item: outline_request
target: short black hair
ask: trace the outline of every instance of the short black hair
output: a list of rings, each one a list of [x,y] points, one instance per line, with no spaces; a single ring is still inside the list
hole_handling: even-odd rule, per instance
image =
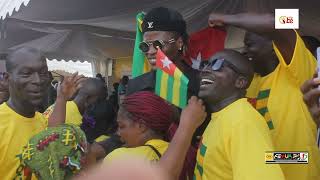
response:
[[[9,52],[6,58],[6,68],[7,72],[12,72],[12,71],[15,67],[14,59],[16,55],[23,53],[38,54],[40,54],[38,55],[45,59],[45,57],[41,51],[37,49],[29,47],[22,47],[17,49],[16,49],[11,52]]]
[[[97,95],[106,96],[106,92],[107,92],[106,88],[104,84],[101,80],[94,78],[89,78],[83,82],[83,85],[79,91],[79,94],[83,93],[91,95]]]

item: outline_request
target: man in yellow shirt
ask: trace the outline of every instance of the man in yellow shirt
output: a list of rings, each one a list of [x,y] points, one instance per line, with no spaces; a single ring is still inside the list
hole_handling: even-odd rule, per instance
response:
[[[199,180],[209,180],[214,179],[221,180],[244,179],[249,180],[264,179],[268,180],[273,179],[279,180],[284,179],[280,166],[276,164],[265,164],[265,152],[274,150],[268,127],[263,117],[252,107],[244,96],[247,88],[249,86],[253,76],[253,70],[246,58],[236,51],[230,50],[225,50],[215,54],[201,72],[201,78],[199,96],[206,102],[208,110],[212,113],[212,118],[203,135],[197,156],[197,163],[195,169],[194,179]],[[201,101],[197,102],[197,98],[193,97],[189,102],[190,106],[195,103],[198,105],[192,109],[186,108],[181,116],[179,127],[165,154],[159,163],[161,167],[166,169],[175,178],[181,167],[179,163],[185,154],[185,149],[190,142],[193,133],[204,117],[198,115],[190,117],[186,112],[191,111],[198,112]]]
[[[270,14],[260,14],[246,13],[231,15],[211,14],[209,20],[209,25],[213,26],[226,24],[236,26],[258,34],[248,33],[246,34],[244,42],[246,46],[246,54],[253,64],[256,73],[247,94],[254,106],[265,119],[272,135],[274,145],[276,151],[307,151],[309,154],[309,164],[280,164],[287,180],[316,180],[320,179],[320,153],[316,146],[316,126],[311,117],[303,101],[300,87],[306,80],[311,78],[316,68],[316,62],[314,57],[306,47],[298,33],[293,30],[274,30],[274,15]]]
[[[10,180],[15,178],[20,179],[25,179],[30,173],[26,171],[21,171],[20,163],[23,158],[32,158],[32,149],[22,154],[22,146],[24,146],[32,136],[45,129],[47,125],[44,117],[39,113],[35,111],[41,103],[49,84],[48,77],[48,68],[46,62],[46,58],[37,50],[29,48],[21,48],[9,54],[6,62],[7,72],[5,78],[9,85],[10,97],[8,101],[0,105],[0,175],[2,180]],[[64,81],[59,88],[55,109],[53,114],[48,123],[49,126],[55,126],[63,123],[65,116],[65,108],[66,100],[74,94],[82,79],[74,74],[71,78],[66,77]]]
[[[81,125],[83,117],[84,112],[92,105],[97,102],[98,99],[105,99],[106,97],[106,89],[102,81],[98,79],[94,78],[88,78],[82,83],[82,87],[79,91],[76,96],[72,101],[68,101],[66,105],[66,121],[64,121],[68,124],[73,124],[79,126]],[[52,113],[53,111],[54,105],[52,105],[43,113],[46,118],[48,119]]]

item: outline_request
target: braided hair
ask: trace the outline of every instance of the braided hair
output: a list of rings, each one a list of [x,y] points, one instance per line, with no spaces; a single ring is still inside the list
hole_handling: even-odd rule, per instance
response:
[[[140,91],[125,97],[125,98],[121,106],[121,108],[125,110],[128,114],[129,118],[136,122],[142,123],[155,132],[159,133],[165,136],[173,121],[174,116],[174,112],[171,106],[160,97],[151,92],[147,91]]]

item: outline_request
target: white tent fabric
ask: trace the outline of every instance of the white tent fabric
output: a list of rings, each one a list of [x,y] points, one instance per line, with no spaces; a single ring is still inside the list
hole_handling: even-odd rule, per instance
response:
[[[273,12],[275,8],[300,8],[300,32],[304,34],[315,36],[320,38],[320,17],[318,13],[318,8],[320,5],[320,0],[271,0],[267,1],[263,0],[159,0],[156,1],[146,0],[133,1],[129,0],[53,0],[31,0],[27,7],[22,6],[19,11],[3,21],[0,21],[0,53],[4,53],[15,49],[22,46],[30,46],[42,50],[49,59],[58,59],[88,61],[89,60],[93,62],[93,67],[101,70],[106,69],[105,63],[99,61],[109,61],[110,58],[116,60],[120,57],[132,56],[135,34],[135,17],[138,12],[144,11],[146,12],[152,8],[162,6],[169,7],[177,10],[182,13],[187,22],[189,32],[193,32],[201,29],[207,26],[207,19],[210,12],[231,13],[235,13],[248,11],[265,12]],[[231,36],[228,37],[227,44],[235,45],[235,41],[241,41],[237,31],[232,31]],[[237,43],[236,47],[239,48],[242,43]]]
[[[49,71],[60,70],[62,70],[71,73],[78,72],[78,73],[87,77],[93,77],[93,73],[91,63],[87,62],[88,61],[81,62],[77,61],[77,62],[70,61],[66,61],[62,60],[58,61],[55,59],[51,60],[47,59],[47,63],[48,65]]]
[[[0,19],[4,20],[7,16],[11,16],[14,11],[18,11],[19,10],[21,5],[27,6],[30,0],[0,0]]]

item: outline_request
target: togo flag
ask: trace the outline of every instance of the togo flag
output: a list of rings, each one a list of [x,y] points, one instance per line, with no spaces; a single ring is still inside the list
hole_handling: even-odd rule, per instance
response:
[[[139,48],[139,44],[143,41],[142,26],[143,19],[144,17],[144,13],[142,12],[136,15],[136,36],[134,50],[133,57],[132,74],[133,78],[134,78],[141,75],[146,72],[150,71],[151,67],[144,54]]]
[[[189,80],[188,79],[176,66],[160,49],[158,49],[156,57],[156,65],[158,69],[157,68],[156,77],[156,86],[155,90],[156,94],[171,103],[181,108],[185,107],[187,103],[187,92]]]

